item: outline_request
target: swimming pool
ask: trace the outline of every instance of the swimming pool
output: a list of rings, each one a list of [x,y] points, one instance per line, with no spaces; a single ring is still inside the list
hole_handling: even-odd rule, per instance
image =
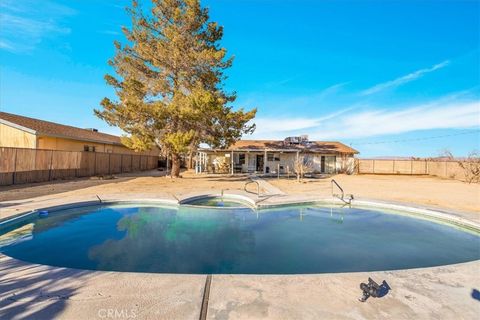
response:
[[[379,209],[362,208],[332,207],[317,205],[299,206],[282,206],[277,208],[254,210],[247,208],[205,208],[186,206],[165,206],[153,204],[110,204],[61,210],[41,215],[36,213],[0,226],[0,252],[8,256],[29,262],[64,267],[95,270],[167,273],[216,274],[298,274],[387,270],[437,266],[470,261],[480,259],[480,235],[451,226]]]

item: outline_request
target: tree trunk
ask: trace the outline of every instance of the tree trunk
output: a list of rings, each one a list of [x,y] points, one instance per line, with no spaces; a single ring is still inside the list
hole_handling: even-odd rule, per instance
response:
[[[180,155],[178,154],[172,154],[171,157],[172,165],[171,172],[171,176],[172,178],[176,178],[180,176]]]
[[[193,169],[193,151],[191,148],[189,152],[189,158],[188,156],[189,160],[188,165],[188,169],[191,169],[189,170]]]

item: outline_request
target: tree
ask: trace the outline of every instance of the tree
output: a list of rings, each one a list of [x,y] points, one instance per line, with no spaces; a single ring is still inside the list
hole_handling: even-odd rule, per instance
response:
[[[310,172],[308,171],[313,171],[313,163],[310,157],[301,155],[297,157],[294,162],[294,170],[296,174],[297,178],[297,181],[300,182],[303,180],[305,173]]]
[[[214,22],[210,22],[207,8],[201,8],[199,0],[152,0],[151,10],[147,12],[141,8],[139,1],[133,0],[131,7],[127,9],[132,21],[132,28],[122,28],[128,42],[124,45],[115,40],[116,55],[109,62],[117,76],[105,75],[106,82],[114,88],[118,99],[114,101],[105,97],[101,102],[102,110],[95,110],[96,115],[111,125],[119,126],[127,135],[121,139],[123,143],[134,150],[144,150],[156,145],[172,160],[172,177],[179,177],[181,155],[196,148],[201,143],[206,143],[215,148],[226,147],[236,141],[245,133],[252,133],[256,126],[248,122],[255,117],[256,109],[245,112],[243,108],[235,111],[230,104],[235,101],[236,95],[225,92],[223,85],[225,78],[224,71],[232,65],[233,58],[226,58],[226,49],[220,47],[219,42],[223,35],[223,28]]]

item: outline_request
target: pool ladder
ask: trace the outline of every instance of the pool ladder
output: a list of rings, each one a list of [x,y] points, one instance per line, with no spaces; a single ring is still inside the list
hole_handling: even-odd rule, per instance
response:
[[[337,198],[344,202],[346,204],[351,205],[351,203],[354,198],[355,197],[351,194],[345,194],[345,193],[342,187],[333,179],[331,181],[331,185],[332,197]],[[334,187],[337,187],[340,191],[341,192],[340,194],[334,193]]]
[[[257,186],[257,197],[261,196],[260,195],[260,186],[259,182],[255,180],[251,180],[251,181],[246,182],[244,186],[244,191],[248,192],[250,191],[247,191],[247,185],[252,184],[250,183],[255,183]]]

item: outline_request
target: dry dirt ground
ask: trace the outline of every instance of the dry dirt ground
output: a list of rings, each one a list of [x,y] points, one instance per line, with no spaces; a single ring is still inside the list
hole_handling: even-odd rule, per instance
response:
[[[372,175],[338,175],[324,179],[305,179],[303,183],[300,183],[295,180],[279,179],[268,179],[268,182],[285,192],[292,194],[307,194],[318,193],[322,195],[327,195],[331,194],[331,178],[335,179],[347,193],[353,194],[356,198],[361,198],[390,201],[414,203],[427,206],[444,208],[456,211],[463,211],[480,213],[480,184],[470,184],[460,181],[443,179],[429,176]]]
[[[266,179],[269,183],[288,194],[317,195],[321,198],[329,197],[331,193],[331,178],[335,179],[344,189],[346,193],[351,193],[357,198],[404,202],[472,213],[480,213],[480,185],[424,176],[361,175],[338,175],[322,179],[306,179],[302,182],[298,182],[293,178],[272,178]],[[44,196],[62,197],[72,195],[90,195],[112,193],[131,193],[154,194],[165,193],[180,196],[192,193],[223,190],[243,190],[245,183],[250,180],[247,176],[207,175],[196,175],[192,172],[184,172],[182,179],[173,179],[166,177],[159,171],[151,171],[142,173],[120,175],[110,180],[102,180],[95,178],[12,186],[0,187],[0,201],[19,200]],[[253,184],[250,188],[254,189]]]
[[[96,177],[82,179],[58,181],[47,183],[40,183],[0,187],[0,201],[20,200],[50,195],[50,196],[61,197],[68,195],[91,195],[113,193],[126,193],[157,194],[162,193],[173,194],[177,196],[192,193],[211,190],[216,190],[243,189],[245,182],[251,180],[246,176],[234,176],[234,177],[218,175],[209,176],[201,175],[196,175],[192,172],[183,172],[181,179],[173,179],[166,177],[163,172],[154,170],[133,174],[125,174],[117,175],[112,179],[103,180]]]

